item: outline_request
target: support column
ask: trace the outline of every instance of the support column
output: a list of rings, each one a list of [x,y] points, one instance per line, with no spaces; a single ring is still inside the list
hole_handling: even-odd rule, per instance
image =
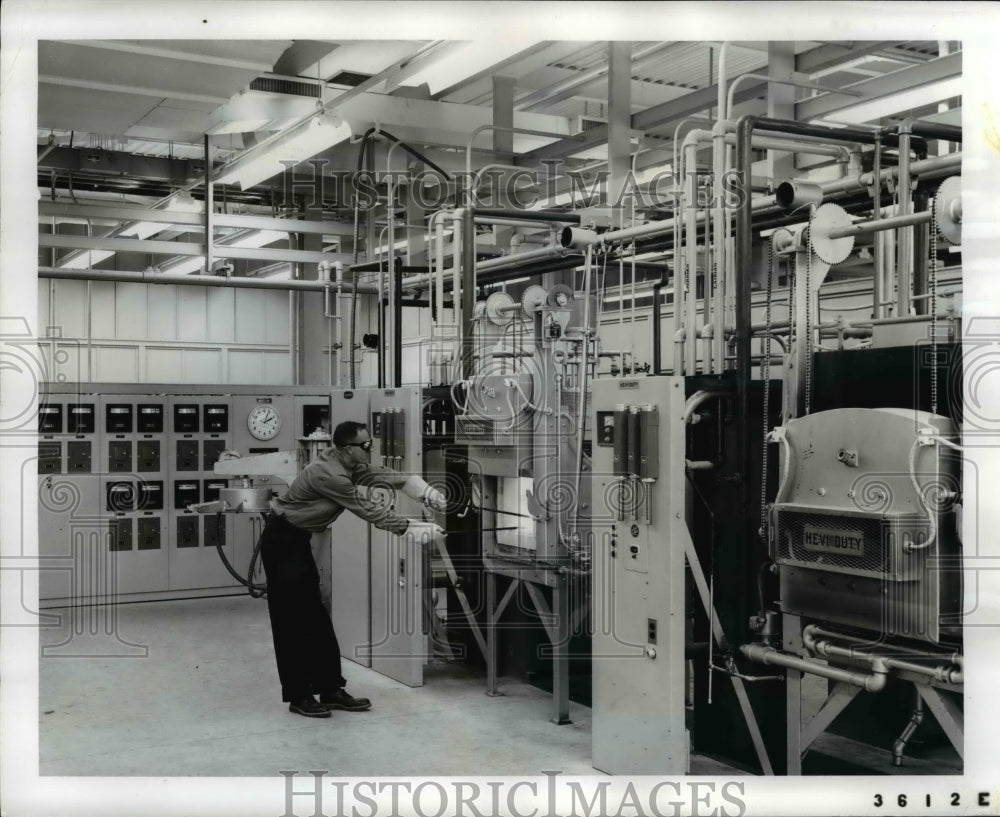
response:
[[[498,163],[512,164],[514,155],[514,134],[511,130],[514,126],[514,95],[516,84],[515,78],[503,76],[493,76],[493,105],[492,109],[493,121],[493,149]],[[494,244],[500,249],[509,250],[514,229],[510,227],[493,226]],[[518,206],[512,198],[495,189],[491,205],[506,209]],[[500,180],[501,189],[507,174],[492,177]]]
[[[324,317],[324,299],[321,293],[301,293],[298,299],[297,342],[297,362],[298,380],[296,384],[323,385],[332,382],[331,363],[332,358],[331,341],[331,320]],[[307,220],[319,222],[322,218],[322,206],[318,189],[303,206],[302,215]],[[299,235],[299,248],[319,253],[323,249],[322,236],[317,234],[290,234],[293,241],[295,235]],[[301,271],[301,278],[305,280],[317,280],[321,278],[317,263],[304,263],[298,265]]]
[[[769,82],[767,98],[767,116],[771,118],[790,120],[795,118],[795,97],[796,89],[792,86]],[[784,79],[793,79],[795,64],[794,42],[768,42],[768,76]],[[772,180],[778,181],[790,178],[795,174],[795,153],[768,151],[767,174]]]
[[[553,632],[552,672],[553,676],[553,713],[552,722],[558,725],[571,724],[569,716],[569,680],[568,665],[570,630],[570,620],[569,589],[567,575],[562,573],[557,575],[553,591],[552,612],[554,617]]]
[[[630,192],[626,186],[631,163],[630,129],[631,121],[631,65],[632,43],[613,41],[608,43],[608,166],[610,174],[608,181],[608,203],[613,209],[613,227],[622,227],[630,212],[626,202],[622,200],[623,192]],[[620,200],[622,208],[614,208]]]
[[[788,775],[802,775],[802,725],[801,688],[802,672],[788,667],[785,671],[786,701],[786,770]],[[800,633],[799,616],[790,616],[786,614],[783,618],[783,633]]]
[[[489,570],[486,574],[487,585],[486,590],[487,620],[486,625],[487,659],[487,695],[496,696],[500,694],[497,688],[497,640],[496,636],[498,615],[497,610],[496,590],[497,576],[495,571]]]

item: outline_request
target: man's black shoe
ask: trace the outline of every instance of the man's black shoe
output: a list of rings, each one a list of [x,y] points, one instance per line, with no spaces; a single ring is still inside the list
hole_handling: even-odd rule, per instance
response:
[[[333,693],[320,696],[320,706],[324,707],[328,710],[365,711],[371,708],[371,701],[366,698],[356,698],[347,693],[343,687]]]
[[[289,711],[298,714],[308,717],[314,717],[321,718],[330,717],[331,713],[329,708],[320,704],[311,696],[300,700],[289,703]]]

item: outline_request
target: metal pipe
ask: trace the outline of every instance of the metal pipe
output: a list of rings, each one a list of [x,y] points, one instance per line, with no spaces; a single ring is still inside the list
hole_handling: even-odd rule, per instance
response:
[[[688,331],[688,343],[685,350],[685,370],[690,375],[695,374],[697,363],[696,323],[697,309],[697,209],[695,205],[697,193],[696,174],[691,172],[691,168],[695,167],[697,145],[696,141],[689,141],[693,135],[704,131],[691,131],[685,139],[684,148],[685,176],[684,180],[685,192],[685,223],[684,227],[685,269],[684,281],[685,307],[683,325]]]
[[[770,646],[759,644],[745,644],[740,646],[740,650],[747,658],[768,665],[780,666],[805,672],[859,687],[869,692],[878,692],[885,688],[887,677],[887,668],[883,666],[876,666],[872,674],[855,672],[819,663],[813,660],[784,653]]]
[[[461,278],[462,330],[460,335],[461,353],[461,374],[463,380],[470,380],[473,374],[474,360],[474,316],[476,281],[475,212],[474,208],[468,207],[456,211],[456,218],[460,219],[461,231]]]
[[[579,390],[579,405],[576,434],[577,453],[574,515],[579,516],[581,481],[583,469],[584,447],[584,433],[588,396],[589,358],[589,349],[591,337],[590,314],[591,280],[593,272],[593,247],[587,247],[584,271],[585,276],[584,293],[584,317],[582,330]],[[574,534],[578,535],[578,527],[574,523]]]
[[[859,97],[863,95],[861,92],[845,89],[836,88],[815,83],[783,78],[777,78],[772,76],[750,72],[737,76],[729,86],[725,118],[731,118],[735,90],[739,83],[748,79],[756,79],[774,83],[844,95]]]
[[[709,389],[703,389],[696,392],[689,397],[685,404],[685,409],[682,422],[686,425],[692,422],[695,413],[701,405],[711,399],[729,396],[729,392],[721,390]]]
[[[833,239],[872,233],[915,225],[929,223],[931,219],[930,211],[894,216],[876,220],[857,222],[845,227],[832,230],[824,236]]]
[[[73,280],[191,286],[221,287],[323,292],[330,284],[320,280],[276,280],[208,275],[172,275],[165,273],[128,272],[109,270],[81,269],[70,269],[58,267],[38,267],[38,277]],[[348,291],[355,290],[361,293],[374,294],[377,290],[373,287],[344,283],[343,288]]]
[[[713,320],[714,325],[713,370],[720,373],[724,370],[725,345],[725,304],[727,269],[727,228],[728,222],[725,209],[725,192],[723,184],[725,170],[726,138],[726,128],[730,123],[720,121],[712,128],[713,173],[715,204],[712,214],[712,232],[715,255],[716,284]]]
[[[914,733],[922,723],[924,718],[923,701],[918,691],[915,688],[915,705],[909,721],[903,731],[894,743],[893,748],[893,765],[898,767],[902,765],[903,754],[907,744]]]
[[[758,120],[754,117],[744,115],[737,124],[736,167],[744,189],[744,198],[736,212],[734,258],[736,313],[735,327],[737,395],[736,419],[737,427],[737,469],[741,479],[739,485],[740,506],[738,511],[741,517],[746,513],[747,484],[749,480],[750,442],[747,432],[747,419],[749,408],[749,383],[751,376],[751,322],[752,218],[750,196],[750,180],[752,133]]]
[[[877,232],[874,237],[873,260],[873,317],[877,318],[881,317],[881,305],[883,288],[883,265],[884,259],[882,251],[882,244],[885,238]],[[873,150],[873,178],[872,183],[873,191],[872,195],[873,203],[873,220],[877,221],[881,216],[881,139],[875,142]]]
[[[909,315],[912,278],[912,229],[904,226],[898,234],[897,248],[897,282],[898,290],[897,311],[900,316]],[[904,218],[912,212],[912,200],[910,158],[910,134],[911,120],[905,120],[899,127],[899,139],[898,180],[897,190],[899,205],[897,215]]]

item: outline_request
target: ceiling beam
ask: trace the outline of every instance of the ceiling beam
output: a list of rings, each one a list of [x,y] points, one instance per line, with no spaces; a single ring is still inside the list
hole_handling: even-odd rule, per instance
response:
[[[38,82],[40,83],[135,95],[146,96],[162,99],[170,99],[220,105],[229,101],[229,97],[224,97],[189,93],[172,89],[154,88],[96,81],[50,75],[38,75]]]
[[[188,62],[253,71],[268,72],[272,70],[272,64],[260,61],[233,59],[166,48],[149,46],[126,41],[88,40],[60,40],[66,44],[141,55],[146,56],[180,60]]]
[[[203,159],[184,159],[142,155],[96,148],[56,147],[45,155],[38,163],[39,170],[52,170],[74,172],[85,172],[89,174],[104,174],[119,178],[165,180],[180,183],[204,176],[205,163]],[[220,162],[215,162],[214,167],[222,166]]]
[[[879,77],[861,81],[845,87],[863,94],[860,103],[892,95],[913,88],[962,75],[962,52],[957,53],[933,59],[921,64],[898,70]],[[796,104],[796,119],[806,121],[824,116],[844,108],[859,104],[859,100],[836,94],[825,94],[801,101]]]
[[[713,85],[632,115],[630,128],[634,130],[645,131],[671,124],[693,114],[704,112],[717,103],[717,86]],[[540,161],[566,157],[608,142],[608,125],[601,125],[584,132],[582,140],[562,140],[524,154],[520,163],[534,164]],[[754,82],[741,85],[734,95],[734,103],[738,104],[767,93],[767,83]]]
[[[873,41],[869,42],[845,44],[830,43],[797,55],[795,70],[801,73],[810,74],[836,67],[840,64],[896,45],[900,41]]]

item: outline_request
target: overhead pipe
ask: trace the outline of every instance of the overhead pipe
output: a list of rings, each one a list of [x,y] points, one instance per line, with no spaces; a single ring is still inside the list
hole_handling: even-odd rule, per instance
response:
[[[930,211],[925,211],[902,215],[892,216],[876,220],[857,222],[845,227],[832,229],[825,236],[831,239],[868,234],[911,226],[930,223],[931,219]]]
[[[264,289],[287,291],[302,291],[323,292],[332,285],[323,280],[278,280],[202,275],[173,275],[165,273],[130,272],[92,269],[70,269],[58,267],[38,267],[38,277],[44,279],[59,279],[104,282],[139,283],[146,284]],[[344,291],[355,291],[366,294],[377,293],[376,287],[342,283]]]
[[[836,88],[815,83],[785,78],[779,78],[764,74],[749,72],[737,76],[729,86],[724,119],[731,119],[734,102],[734,94],[738,85],[745,80],[756,79],[772,83],[780,84],[837,94],[858,97],[864,96],[861,92],[849,89]]]

